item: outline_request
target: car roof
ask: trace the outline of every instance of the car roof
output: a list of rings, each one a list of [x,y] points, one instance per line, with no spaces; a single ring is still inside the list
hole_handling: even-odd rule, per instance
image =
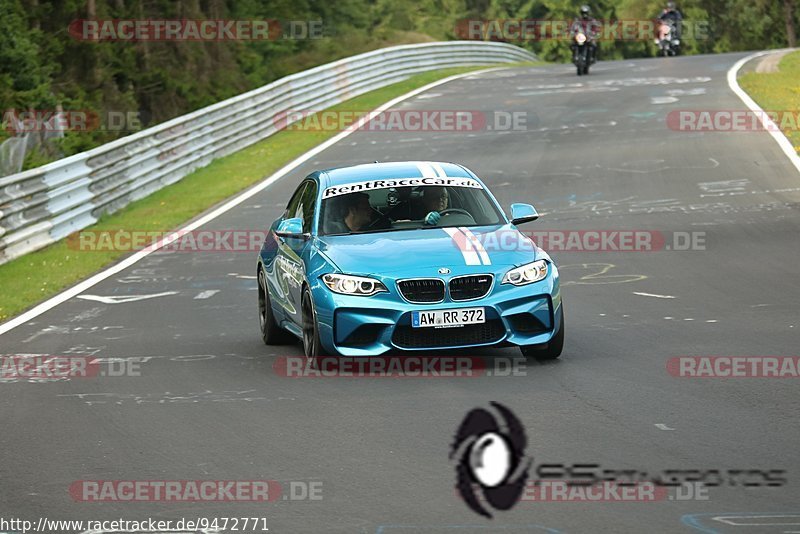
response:
[[[354,182],[378,179],[407,178],[434,177],[464,177],[475,178],[476,176],[464,167],[457,164],[445,162],[412,161],[396,162],[371,163],[327,169],[319,172],[321,186],[326,188],[331,186],[347,184]]]

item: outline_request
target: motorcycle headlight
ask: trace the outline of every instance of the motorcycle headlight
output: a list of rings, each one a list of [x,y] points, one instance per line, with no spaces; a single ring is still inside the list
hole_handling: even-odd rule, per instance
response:
[[[538,261],[515,268],[507,272],[504,276],[502,283],[504,284],[509,283],[516,286],[521,286],[542,280],[548,275],[548,263],[544,260],[538,260]]]
[[[388,291],[384,285],[379,281],[373,278],[356,276],[343,274],[331,274],[323,275],[322,279],[325,284],[330,290],[341,294],[361,296],[371,296],[378,293]]]
[[[672,41],[672,44],[677,46],[678,45],[680,44],[680,41],[676,39]]]

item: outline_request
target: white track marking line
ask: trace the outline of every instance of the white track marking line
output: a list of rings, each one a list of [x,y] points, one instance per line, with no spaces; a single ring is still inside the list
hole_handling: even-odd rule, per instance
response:
[[[203,299],[207,299],[211,297],[220,291],[221,290],[204,290],[196,295],[196,296],[192,298],[195,300]]]
[[[668,425],[661,423],[655,424],[655,425],[659,430],[671,431],[676,429],[672,428],[671,428],[667,426]]]
[[[658,298],[663,299],[672,299],[676,298],[675,296],[665,295],[654,294],[642,292],[633,292],[633,294],[643,296]]]
[[[754,53],[736,62],[727,73],[727,82],[730,88],[744,103],[749,109],[758,115],[763,126],[778,144],[794,166],[800,173],[800,159],[792,144],[763,110],[739,85],[737,79],[738,72],[744,64],[751,60],[761,56],[773,53],[783,52],[785,50],[773,50]]]
[[[178,294],[178,291],[169,291],[155,294],[139,295],[111,296],[87,295],[78,295],[77,298],[109,304],[117,304],[145,300],[153,298]]]
[[[26,312],[0,325],[0,335],[5,333],[33,319],[66,301],[76,296],[104,280],[124,270],[165,245],[164,240],[160,240],[152,246],[137,252],[105,270],[100,272],[45,301]],[[360,126],[369,121],[371,114],[367,114],[360,119],[357,128],[345,130],[295,159],[261,182],[241,193],[219,207],[175,232],[186,233],[202,226],[234,208],[243,202],[259,193],[299,166],[358,130]],[[437,81],[400,96],[375,109],[375,113],[380,113],[406,100],[440,85],[475,74],[475,72],[455,75]],[[503,69],[509,67],[499,67],[491,69],[481,70],[481,74]]]
[[[738,519],[746,519],[748,520],[757,519],[761,520],[771,518],[785,519],[800,518],[800,515],[794,514],[780,514],[768,515],[743,515],[739,516],[735,515],[730,515],[716,516],[711,519],[713,520],[735,526],[783,526],[800,525],[800,522],[781,522],[769,523],[733,522]]]

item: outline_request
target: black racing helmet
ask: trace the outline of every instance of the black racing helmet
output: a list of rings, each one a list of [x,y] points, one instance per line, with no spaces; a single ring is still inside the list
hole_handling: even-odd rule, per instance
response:
[[[667,4],[667,10],[676,10],[676,2],[674,1],[668,1]]]
[[[582,18],[587,19],[591,14],[591,10],[589,6],[584,4],[580,8],[580,13]]]

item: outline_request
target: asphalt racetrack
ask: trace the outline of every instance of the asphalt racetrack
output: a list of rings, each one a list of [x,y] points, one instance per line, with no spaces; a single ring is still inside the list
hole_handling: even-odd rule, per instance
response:
[[[800,176],[768,133],[678,131],[667,126],[670,111],[746,109],[725,81],[729,68],[745,54],[599,62],[588,77],[577,77],[571,65],[508,69],[474,74],[436,87],[399,105],[402,110],[473,110],[523,113],[525,123],[506,130],[356,132],[203,228],[263,230],[280,214],[301,178],[316,169],[373,161],[424,160],[461,162],[481,176],[503,205],[529,201],[544,215],[525,231],[643,230],[664,239],[657,251],[550,250],[561,269],[567,328],[564,354],[556,362],[521,365],[515,376],[431,378],[286,378],[274,369],[279,358],[303,356],[300,343],[266,348],[259,336],[256,304],[255,253],[156,253],[0,337],[0,353],[85,356],[116,362],[123,375],[55,380],[6,380],[0,385],[2,517],[90,520],[260,517],[270,532],[401,533],[454,532],[792,532],[800,530],[800,434],[797,379],[676,377],[669,359],[684,356],[800,356]],[[534,466],[589,464],[610,471],[631,470],[653,476],[670,470],[724,474],[718,487],[690,485],[645,502],[526,499],[489,520],[474,514],[454,492],[455,472],[447,454],[456,429],[467,412],[492,401],[508,406],[523,422]],[[275,502],[86,502],[69,489],[81,481],[277,480],[284,491]],[[518,358],[518,349],[463,351],[464,356]]]

